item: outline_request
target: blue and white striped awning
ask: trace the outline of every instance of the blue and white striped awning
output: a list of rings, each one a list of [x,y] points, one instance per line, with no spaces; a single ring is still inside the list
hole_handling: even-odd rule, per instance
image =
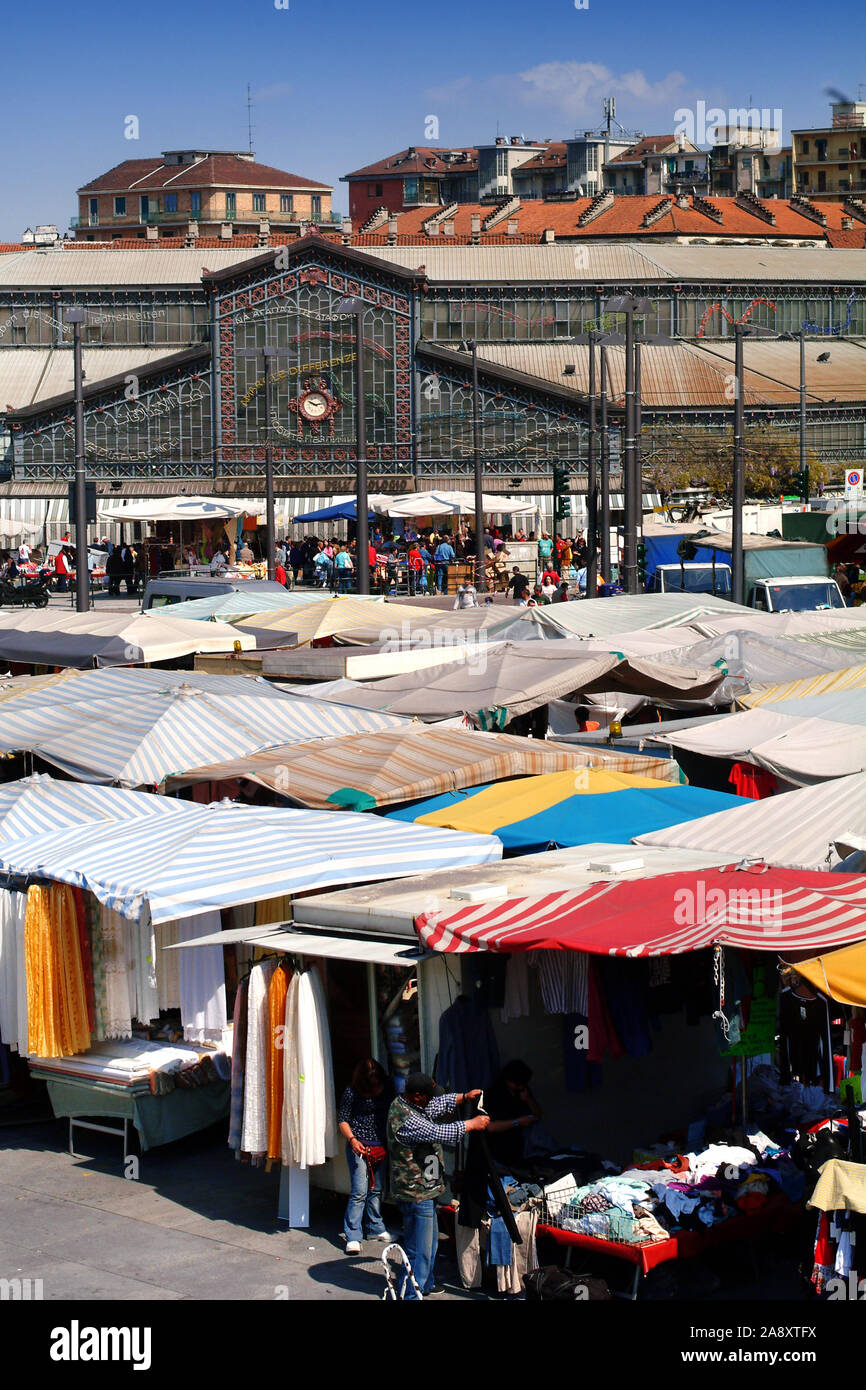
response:
[[[61,693],[53,704],[45,687],[30,700],[23,697],[5,701],[0,722],[0,752],[30,751],[81,781],[116,783],[126,787],[157,786],[166,778],[199,766],[230,760],[278,744],[302,742],[388,728],[408,722],[401,717],[339,705],[285,692],[271,698],[249,693],[217,693],[186,682],[126,693],[126,697],[76,700],[71,693],[84,684],[85,677],[53,687]]]
[[[130,918],[137,918],[148,904],[154,923],[288,894],[415,875],[420,864],[428,871],[499,861],[503,847],[496,837],[404,824],[366,813],[352,814],[350,827],[345,813],[238,806],[230,802],[208,807],[180,802],[182,813],[126,822],[92,824],[0,844],[0,871],[58,880],[92,891],[102,903]]]
[[[241,693],[282,699],[283,690],[260,677],[246,674],[228,675],[177,669],[120,666],[86,670],[67,669],[55,676],[22,677],[10,678],[9,685],[15,692],[5,698],[17,701],[15,708],[21,710],[47,706],[56,708],[64,704],[77,704],[105,698],[135,702],[142,693],[165,690],[182,685],[192,686],[214,695]],[[6,688],[0,678],[0,693]],[[32,680],[32,690],[28,688],[27,680]]]
[[[59,781],[46,774],[36,774],[20,780],[0,785],[0,844],[97,822],[138,820],[182,813],[187,804],[170,797],[156,796],[147,793],[72,781]]]

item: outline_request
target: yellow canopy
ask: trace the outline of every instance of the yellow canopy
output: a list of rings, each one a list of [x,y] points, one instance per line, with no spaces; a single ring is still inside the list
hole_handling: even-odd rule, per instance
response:
[[[795,970],[817,989],[835,1000],[849,1005],[866,1006],[866,940],[798,962],[790,962]]]
[[[258,613],[238,621],[232,625],[247,631],[259,630],[274,634],[297,634],[297,645],[328,637],[347,633],[358,634],[371,642],[387,634],[400,638],[405,622],[411,619],[431,618],[430,612],[418,606],[404,605],[388,605],[350,597],[333,597],[287,608]]]
[[[764,704],[809,697],[814,695],[866,687],[866,664],[860,664],[777,684],[756,686],[750,692],[738,697],[738,703],[750,709]]]
[[[416,823],[461,830],[492,834],[496,829],[536,815],[577,794],[593,795],[637,788],[651,788],[657,791],[676,784],[662,783],[656,778],[591,768],[580,768],[567,771],[544,774],[495,785],[468,798],[465,803],[443,808],[418,818]]]

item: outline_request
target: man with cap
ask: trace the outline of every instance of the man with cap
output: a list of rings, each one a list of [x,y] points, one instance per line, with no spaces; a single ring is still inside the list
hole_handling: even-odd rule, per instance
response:
[[[423,1297],[436,1291],[434,1274],[438,1240],[436,1201],[445,1193],[443,1145],[454,1147],[466,1132],[488,1128],[490,1116],[478,1115],[467,1121],[443,1122],[463,1100],[479,1098],[481,1091],[436,1095],[437,1088],[431,1077],[415,1071],[407,1076],[405,1092],[394,1100],[389,1111],[387,1125],[391,1192],[400,1207],[404,1224],[403,1246]],[[403,1296],[408,1300],[417,1298],[412,1284],[404,1278]]]

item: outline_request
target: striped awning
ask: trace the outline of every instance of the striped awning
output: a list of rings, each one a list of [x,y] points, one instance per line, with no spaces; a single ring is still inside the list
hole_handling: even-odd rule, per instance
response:
[[[35,774],[29,777],[0,786],[0,843],[97,822],[137,820],[176,815],[185,809],[185,803],[169,797],[155,796],[142,792],[69,781],[59,781],[46,774]]]
[[[130,787],[159,785],[166,777],[186,771],[189,767],[236,758],[273,745],[300,742],[389,728],[406,721],[374,710],[359,710],[284,692],[272,697],[247,693],[237,677],[223,678],[242,693],[216,693],[189,682],[136,691],[134,698],[66,699],[68,691],[79,688],[84,678],[62,688],[64,699],[52,703],[47,690],[37,693],[35,700],[10,700],[5,704],[0,729],[0,750],[8,752],[29,751],[82,781],[114,782]]]
[[[154,923],[240,904],[336,886],[410,876],[423,864],[428,871],[499,861],[502,847],[496,838],[394,823],[377,816],[358,814],[346,836],[346,820],[333,812],[246,807],[228,803],[207,807],[182,802],[180,815],[153,815],[144,820],[86,825],[0,844],[0,871],[63,881],[92,891],[102,903],[128,917],[137,918],[147,903]]]
[[[751,709],[761,705],[772,705],[778,702],[803,699],[814,696],[866,688],[866,664],[858,664],[773,685],[765,684],[755,686],[747,693],[738,697],[738,704]]]
[[[196,652],[231,650],[235,639],[245,651],[257,645],[248,633],[235,633],[220,626],[190,622],[175,618],[158,610],[146,613],[135,612],[79,613],[65,609],[49,607],[41,610],[25,609],[0,612],[0,659],[12,662],[72,667],[87,667],[173,660]]]
[[[684,953],[719,944],[761,951],[818,950],[866,939],[866,876],[802,872],[755,865],[702,870],[623,882],[599,881],[582,890],[478,903],[453,911],[426,912],[415,920],[422,944],[437,952],[454,953],[485,951],[518,952],[534,949],[569,950],[636,957]]]
[[[380,732],[322,741],[310,746],[272,748],[231,763],[193,769],[178,781],[189,783],[243,777],[269,787],[302,804],[322,809],[335,806],[365,810],[513,777],[585,767],[592,754],[556,748],[553,744],[508,735],[410,725]]]
[[[353,597],[335,597],[315,600],[306,605],[297,604],[283,610],[256,613],[252,617],[235,619],[234,625],[242,632],[255,635],[262,645],[278,645],[281,639],[294,646],[329,637],[351,634],[357,641],[399,640],[403,624],[413,619],[422,620],[430,626],[435,625],[435,615],[418,606],[377,604]]]

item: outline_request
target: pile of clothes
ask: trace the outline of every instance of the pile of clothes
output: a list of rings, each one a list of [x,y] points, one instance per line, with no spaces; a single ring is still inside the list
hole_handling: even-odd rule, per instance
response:
[[[706,1229],[733,1215],[758,1211],[774,1192],[782,1191],[792,1200],[799,1200],[804,1190],[804,1176],[787,1153],[761,1131],[748,1133],[748,1146],[724,1143],[712,1143],[701,1151],[684,1154],[661,1154],[620,1172],[613,1171],[578,1187],[564,1179],[544,1189],[545,1224],[619,1243],[638,1244],[668,1239],[674,1231]]]

